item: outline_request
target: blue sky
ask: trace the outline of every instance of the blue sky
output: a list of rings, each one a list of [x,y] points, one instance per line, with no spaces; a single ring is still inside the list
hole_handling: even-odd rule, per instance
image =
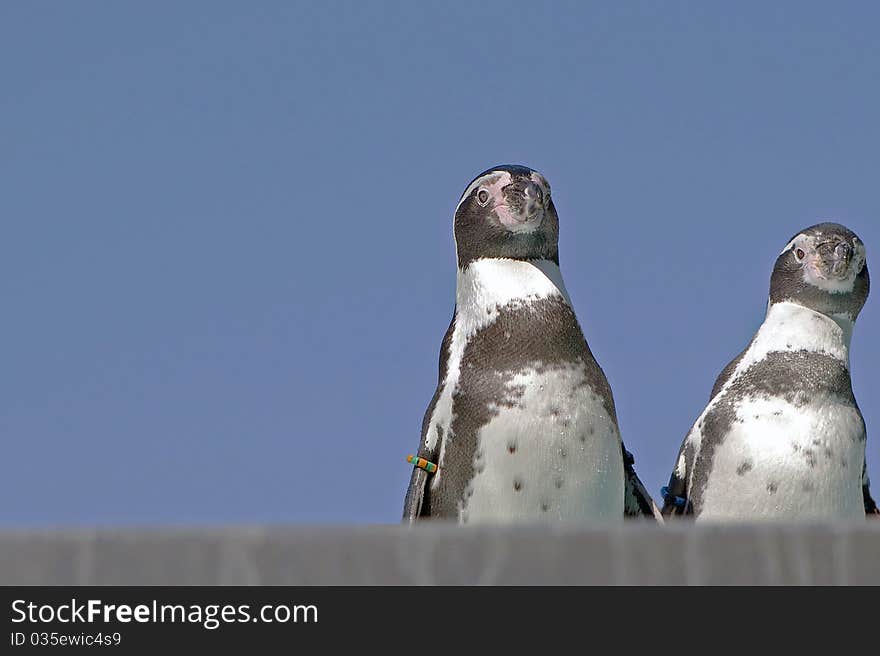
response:
[[[484,2],[480,3],[340,2],[0,3],[0,281],[3,309],[0,433],[4,449],[0,525],[53,525],[264,522],[397,522],[410,469],[403,458],[416,447],[424,410],[435,388],[439,344],[453,310],[455,265],[450,219],[460,193],[473,175],[499,162],[538,168],[550,181],[561,220],[561,269],[588,341],[613,386],[624,437],[651,492],[665,484],[682,438],[706,403],[715,376],[745,345],[763,318],[770,270],[777,254],[798,229],[829,218],[859,232],[871,254],[880,252],[880,42],[876,37],[880,5],[868,2]],[[857,326],[852,353],[854,388],[869,425],[868,466],[880,486],[880,298],[870,298]]]

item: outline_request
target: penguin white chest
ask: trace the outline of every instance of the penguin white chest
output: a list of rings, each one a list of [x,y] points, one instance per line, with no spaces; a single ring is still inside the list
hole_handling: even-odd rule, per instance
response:
[[[829,395],[816,395],[806,406],[799,406],[780,398],[745,398],[736,406],[736,416],[723,442],[716,447],[699,520],[747,518],[788,519],[858,518],[864,516],[861,481],[864,452],[864,427],[858,409]]]
[[[497,406],[495,416],[478,431],[473,477],[465,491],[461,520],[473,521],[618,520],[623,517],[624,475],[619,433],[617,427],[598,396],[589,387],[582,364],[578,363],[550,368],[527,368],[510,379],[508,400]]]

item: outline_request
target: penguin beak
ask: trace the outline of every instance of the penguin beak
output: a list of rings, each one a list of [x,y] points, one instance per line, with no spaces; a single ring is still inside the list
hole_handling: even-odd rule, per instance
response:
[[[541,187],[534,182],[529,182],[524,191],[526,214],[529,219],[533,218],[544,210],[544,195]]]
[[[847,276],[853,260],[854,250],[853,246],[847,242],[842,242],[835,245],[830,264],[830,268],[831,274],[842,279]]]
[[[503,196],[506,202],[505,206],[508,211],[509,220],[517,224],[524,224],[539,221],[543,217],[544,205],[544,194],[540,186],[533,181],[526,179],[519,179],[504,187]]]

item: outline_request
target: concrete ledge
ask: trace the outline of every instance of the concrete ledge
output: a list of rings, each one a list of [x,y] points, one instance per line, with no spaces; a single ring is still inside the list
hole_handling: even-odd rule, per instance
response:
[[[245,527],[133,530],[28,530],[0,532],[0,584],[9,585],[322,585],[572,584],[683,585],[731,584],[880,585],[880,522],[810,525],[677,525],[662,527],[640,522],[614,526],[573,526],[461,527],[450,525],[331,527]]]

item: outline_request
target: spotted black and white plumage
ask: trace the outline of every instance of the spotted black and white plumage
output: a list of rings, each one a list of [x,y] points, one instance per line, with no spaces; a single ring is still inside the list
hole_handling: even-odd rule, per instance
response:
[[[632,468],[632,459],[621,443],[612,393],[582,334],[558,267],[558,220],[547,181],[537,172],[522,166],[500,166],[482,173],[467,186],[453,216],[458,265],[455,313],[441,345],[439,384],[423,420],[419,456],[440,465],[434,476],[415,468],[405,500],[404,521],[438,517],[462,522],[615,519],[625,515],[650,515],[657,510]]]
[[[849,351],[854,324],[867,298],[870,284],[864,244],[852,231],[835,223],[823,223],[803,230],[785,246],[773,269],[767,317],[747,348],[722,371],[712,391],[711,400],[683,442],[665,497],[664,514],[689,514],[704,520],[809,519],[853,518],[877,512],[869,491],[865,462],[866,427],[852,390]]]

